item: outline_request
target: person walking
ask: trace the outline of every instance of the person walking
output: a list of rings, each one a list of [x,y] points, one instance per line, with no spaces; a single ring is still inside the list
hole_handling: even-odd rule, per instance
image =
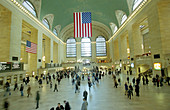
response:
[[[18,86],[17,81],[14,86],[14,92],[17,88],[18,91]]]
[[[113,86],[117,88],[118,84],[116,78],[114,81],[115,86]]]
[[[149,81],[147,75],[146,77],[146,84],[147,86]]]
[[[39,105],[40,95],[38,90],[36,93],[36,109],[40,108],[39,107]]]
[[[50,82],[50,88],[52,88],[52,82]]]
[[[31,88],[29,84],[27,91],[28,96],[27,96],[28,98],[30,94],[31,96]]]
[[[56,110],[64,110],[63,104],[62,106],[59,102],[58,105],[56,108]]]
[[[143,85],[145,85],[145,80],[144,75],[142,79],[143,81]]]
[[[57,91],[58,93],[57,84],[55,82],[54,91],[54,92]]]
[[[90,92],[91,85],[91,81],[90,80],[88,82],[89,90]]]
[[[72,85],[74,85],[75,81],[74,76],[72,79]]]
[[[9,105],[8,98],[5,98],[4,101],[4,108],[5,110],[9,110],[8,107],[9,109]]]
[[[84,82],[84,74],[82,74],[82,79]]]
[[[21,92],[21,96],[24,96],[23,89],[24,91],[24,87],[22,83],[20,89]]]
[[[88,103],[85,99],[84,97],[82,105],[81,110],[87,110]]]
[[[40,78],[38,82],[39,82],[39,88],[40,88],[44,87],[42,85],[42,79]]]
[[[61,81],[60,77],[57,78],[58,84],[59,85],[60,85],[60,81]]]
[[[121,82],[120,78],[118,78],[118,82],[121,87]]]
[[[139,85],[137,83],[135,87],[136,96],[140,97],[139,96]]]
[[[129,97],[131,100],[131,96],[133,96],[133,88],[130,82],[128,93],[128,99]]]
[[[65,106],[65,110],[71,110],[71,109],[70,105],[68,101],[64,100]]]
[[[78,90],[79,93],[78,83],[76,83],[75,88],[75,94]]]
[[[125,86],[125,96],[128,92],[128,86],[126,81]]]
[[[4,87],[6,89],[5,92],[4,96],[6,96],[7,93],[8,95],[8,91],[10,96],[11,94],[10,89],[10,85],[7,81]]]
[[[88,92],[86,90],[83,92],[83,96],[85,100],[87,100]]]
[[[129,77],[127,77],[127,81],[129,84]]]

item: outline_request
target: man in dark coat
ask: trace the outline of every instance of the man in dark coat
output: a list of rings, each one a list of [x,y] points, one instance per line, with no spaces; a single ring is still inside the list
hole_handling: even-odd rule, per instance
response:
[[[39,107],[39,103],[40,97],[39,91],[37,91],[36,96],[36,100],[37,104],[36,109],[40,108]]]
[[[61,106],[59,102],[58,105],[56,108],[56,110],[64,110],[64,108],[62,104]]]
[[[135,87],[136,96],[140,97],[139,96],[139,85],[137,83]]]
[[[71,108],[69,104],[69,101],[68,103],[65,99],[64,101],[65,105],[65,110],[71,110]]]
[[[87,93],[86,89],[83,93],[83,96],[86,101],[87,99],[88,91]]]

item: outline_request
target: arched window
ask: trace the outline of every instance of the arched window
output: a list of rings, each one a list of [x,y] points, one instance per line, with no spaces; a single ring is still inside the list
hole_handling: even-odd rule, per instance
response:
[[[110,25],[111,29],[113,33],[114,34],[118,29],[118,28],[115,24],[111,22]]]
[[[134,0],[133,7],[133,11],[141,4],[143,0]]]
[[[91,42],[90,38],[82,38],[81,41],[81,56],[87,56],[87,57],[91,56]]]
[[[74,38],[70,38],[68,39],[67,40],[67,46],[66,44],[67,48],[66,46],[67,50],[67,57],[76,57],[76,40]]]
[[[117,28],[119,27],[115,26],[113,32],[114,33],[119,29]]]
[[[54,27],[53,32],[57,37],[58,33],[57,35],[57,31]]]
[[[36,17],[37,17],[36,11],[33,5],[32,6],[32,2],[31,4],[28,0],[24,0],[22,4],[26,9]]]
[[[49,30],[50,28],[50,26],[48,21],[45,17],[42,22]]]
[[[127,15],[125,13],[122,17],[121,21],[121,25],[126,21],[127,17]]]
[[[104,37],[100,36],[98,38],[97,36],[96,43],[96,56],[106,56],[106,41]]]

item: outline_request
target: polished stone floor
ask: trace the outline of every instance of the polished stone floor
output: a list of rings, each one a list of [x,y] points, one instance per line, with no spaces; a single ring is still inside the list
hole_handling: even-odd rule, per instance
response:
[[[37,110],[50,110],[51,107],[56,107],[58,102],[64,105],[63,101],[66,100],[70,103],[72,110],[80,110],[83,100],[83,91],[86,89],[88,92],[88,110],[170,110],[170,86],[164,84],[164,86],[158,88],[154,86],[151,82],[151,80],[148,86],[140,84],[140,97],[136,97],[134,93],[134,95],[131,100],[127,98],[128,97],[124,95],[124,83],[126,80],[127,75],[123,74],[124,75],[116,76],[121,78],[122,85],[117,88],[114,88],[114,85],[112,77],[108,75],[103,77],[100,82],[99,84],[94,85],[91,89],[91,91],[89,91],[87,83],[87,80],[83,81],[81,81],[80,92],[75,94],[75,86],[71,84],[71,79],[64,79],[62,80],[60,85],[58,86],[59,92],[53,92],[53,89],[50,89],[50,85],[47,85],[45,81],[43,81],[43,88],[39,88],[37,82],[33,79],[31,79],[31,83],[30,84],[32,88],[31,92],[32,94],[33,95],[28,98],[27,97],[27,91],[26,91],[28,86],[24,86],[24,96],[22,97],[20,96],[20,92],[18,91],[12,91],[12,95],[10,96],[3,97],[4,93],[2,90],[0,93],[0,110],[3,110],[3,106],[2,106],[4,98],[8,97],[10,104],[9,110],[34,110],[36,106],[35,95],[36,95],[36,91],[39,90],[40,92],[41,97],[40,102],[40,108]],[[133,77],[135,76],[130,76],[130,81]],[[55,81],[53,81],[54,85]]]

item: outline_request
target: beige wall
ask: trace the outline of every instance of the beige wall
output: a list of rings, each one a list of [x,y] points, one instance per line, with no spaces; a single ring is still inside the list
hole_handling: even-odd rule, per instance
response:
[[[42,46],[43,48],[42,43],[43,35],[47,35],[50,42],[49,48],[46,50],[49,50],[50,54],[48,55],[50,55],[47,59],[49,63],[53,60],[53,51],[53,43],[51,45],[51,42],[54,42],[60,47],[63,47],[60,45],[63,45],[56,37],[54,34],[47,29],[45,29],[43,25],[39,24],[38,22],[34,20],[36,18],[30,16],[22,11],[15,5],[10,1],[2,0],[0,2],[0,20],[0,27],[4,29],[0,29],[0,37],[2,37],[3,39],[0,40],[0,45],[0,46],[5,47],[7,48],[1,52],[2,47],[1,49],[0,47],[0,52],[3,53],[0,57],[0,62],[4,62],[2,61],[9,62],[13,62],[12,59],[13,56],[18,57],[19,61],[17,62],[20,62],[20,57],[21,58],[25,61],[21,61],[28,65],[27,68],[28,68],[32,67],[33,68],[26,71],[28,71],[31,73],[33,72],[31,71],[37,72],[37,68],[38,70],[42,65]],[[22,43],[23,37],[24,36],[30,37],[26,35],[24,35],[23,28],[23,27],[24,22],[28,23],[31,27],[31,31],[30,40],[35,43],[37,43],[37,54],[29,54],[25,55],[25,44]],[[59,57],[62,53],[57,53]],[[41,62],[38,62],[38,59],[41,59]],[[62,59],[59,59],[60,63]],[[29,58],[28,61],[25,59]],[[6,40],[4,38],[3,36],[5,36]],[[2,40],[3,43],[1,43]],[[4,46],[3,44],[4,42]]]
[[[58,44],[55,42],[53,42],[53,63],[58,63]]]
[[[148,57],[147,60],[149,59],[152,67],[153,69],[153,63],[156,62],[160,62],[165,69],[167,67],[165,61],[164,54],[169,54],[170,50],[169,44],[170,42],[169,32],[170,28],[170,17],[168,13],[169,13],[170,7],[169,8],[170,1],[166,0],[153,0],[148,4],[135,15],[132,20],[131,20],[119,31],[115,34],[113,40],[109,42],[113,42],[113,46],[109,47],[112,48],[110,53],[114,53],[113,60],[114,61],[118,61],[119,58],[126,60],[128,59],[124,59],[127,54],[125,51],[125,49],[127,45],[127,40],[129,43],[130,53],[130,57],[135,59],[134,60],[136,61],[130,61],[131,64],[132,62],[143,65],[146,63],[143,61],[144,62],[140,61],[147,59],[145,58],[140,59],[142,60],[136,60],[136,55],[141,55],[150,51],[151,51],[151,57]],[[139,26],[142,24],[144,20],[147,20],[147,29],[147,33],[140,30]],[[159,59],[154,59],[154,54],[160,54],[161,58]],[[154,75],[157,74],[161,74],[161,71],[157,71],[153,70]],[[135,71],[137,72],[137,67],[135,67]],[[142,44],[143,46],[145,48],[142,48]],[[127,38],[124,36],[128,36]],[[145,70],[146,68],[142,69]],[[127,35],[124,34],[127,33]],[[151,48],[148,47],[150,46]]]
[[[162,46],[162,50],[163,54],[169,54],[170,52],[170,44],[169,46],[170,40],[170,13],[169,15],[170,9],[170,1],[168,0],[163,0],[159,2],[158,5],[158,14],[159,18],[160,30],[161,38]]]
[[[9,61],[10,43],[11,27],[11,11],[4,7],[5,6],[0,5],[0,40],[1,38],[0,43],[0,51],[1,55],[0,60],[1,62],[5,62]]]

